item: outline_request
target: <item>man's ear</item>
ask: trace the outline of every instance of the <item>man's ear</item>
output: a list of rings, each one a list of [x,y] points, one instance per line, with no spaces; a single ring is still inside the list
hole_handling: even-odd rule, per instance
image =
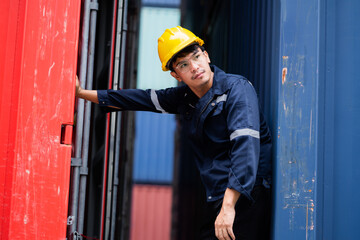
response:
[[[178,76],[176,72],[172,71],[170,73],[172,76],[173,77],[180,82],[182,81],[180,77]]]
[[[211,61],[209,57],[209,55],[205,49],[204,54],[206,56],[208,64],[209,63],[211,63]]]

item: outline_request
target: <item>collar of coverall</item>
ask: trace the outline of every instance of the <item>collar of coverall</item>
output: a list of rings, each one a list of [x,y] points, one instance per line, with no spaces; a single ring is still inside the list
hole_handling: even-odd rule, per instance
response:
[[[229,88],[228,84],[226,84],[226,77],[227,79],[226,73],[214,65],[210,65],[212,71],[214,72],[212,90],[213,88],[213,93],[216,95],[221,95],[225,93]]]

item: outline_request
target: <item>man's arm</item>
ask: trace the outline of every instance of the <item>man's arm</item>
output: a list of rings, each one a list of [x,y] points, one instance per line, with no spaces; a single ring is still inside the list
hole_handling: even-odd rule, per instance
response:
[[[76,86],[75,93],[76,97],[91,101],[100,105],[106,112],[111,111],[123,111],[127,110],[136,111],[149,111],[159,113],[170,113],[174,114],[178,113],[178,107],[179,101],[178,99],[179,93],[183,89],[176,87],[158,90],[148,89],[144,90],[140,89],[131,89],[115,90],[111,89],[105,90],[88,90],[81,88],[78,78],[76,78]]]
[[[240,196],[240,193],[233,189],[227,188],[224,196],[222,205],[221,210],[215,221],[215,234],[218,239],[221,240],[225,239],[226,240],[235,239],[235,236],[233,232],[233,224],[235,217],[235,206]]]
[[[230,147],[230,153],[231,165],[229,169],[228,188],[226,189],[221,210],[215,222],[216,237],[221,240],[235,239],[232,228],[235,217],[235,205],[241,194],[252,201],[251,191],[255,183],[260,151],[259,122],[258,102],[256,93],[251,84],[243,80],[238,82],[232,87],[227,96],[226,109],[228,114],[227,121],[231,146]]]
[[[76,77],[76,87],[75,96],[79,98],[85,99],[98,104],[99,103],[98,98],[97,91],[95,90],[89,90],[83,89],[81,88],[79,80],[77,76]]]

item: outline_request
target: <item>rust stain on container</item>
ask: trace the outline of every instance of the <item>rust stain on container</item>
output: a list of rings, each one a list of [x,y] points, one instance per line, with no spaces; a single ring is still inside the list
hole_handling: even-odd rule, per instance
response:
[[[133,187],[132,196],[131,222],[130,237],[131,240],[141,240],[145,239],[150,240],[170,240],[171,218],[172,192],[172,188],[169,186],[147,185],[137,185],[136,183]]]
[[[283,85],[286,81],[287,69],[285,66],[282,70],[282,83]]]

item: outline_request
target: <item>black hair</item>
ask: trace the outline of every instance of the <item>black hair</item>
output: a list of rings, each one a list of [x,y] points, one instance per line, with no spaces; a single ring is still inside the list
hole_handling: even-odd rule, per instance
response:
[[[170,70],[170,71],[174,72],[173,63],[176,62],[177,59],[180,58],[184,57],[190,53],[196,52],[199,48],[203,53],[205,50],[205,48],[204,47],[199,45],[198,43],[194,43],[184,48],[173,56],[169,61],[168,63],[168,67]]]

